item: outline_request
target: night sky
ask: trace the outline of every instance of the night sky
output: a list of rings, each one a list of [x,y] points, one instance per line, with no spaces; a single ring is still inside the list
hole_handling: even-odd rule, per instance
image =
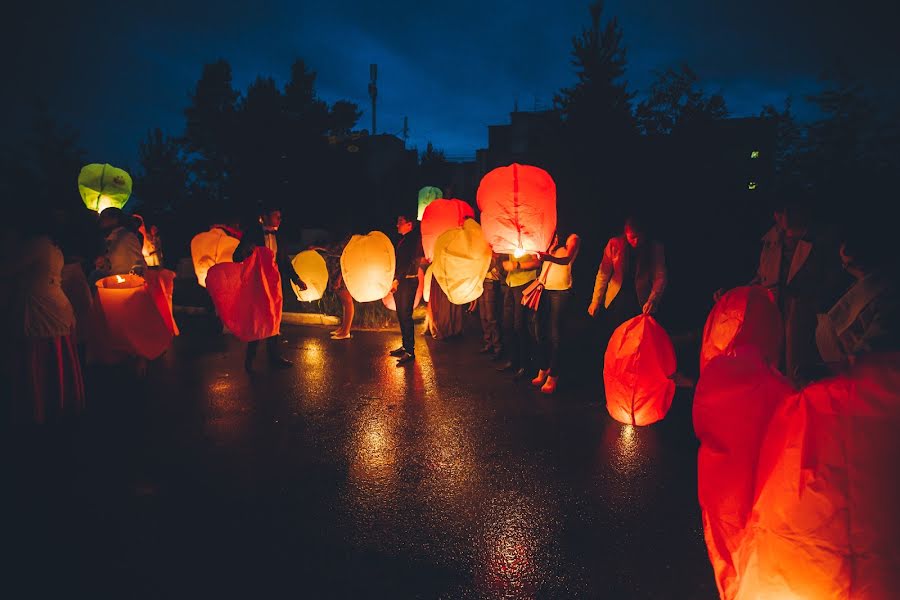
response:
[[[184,128],[183,110],[204,64],[222,57],[232,63],[236,88],[242,91],[259,74],[284,82],[294,58],[302,57],[318,74],[317,90],[324,100],[350,99],[365,111],[358,127],[371,127],[367,89],[370,62],[379,64],[378,132],[401,133],[404,115],[409,117],[409,145],[423,150],[429,140],[453,158],[472,158],[476,149],[487,145],[487,125],[505,123],[516,101],[521,110],[551,107],[554,91],[575,81],[570,61],[571,37],[589,22],[588,1],[465,1],[434,3],[416,1],[260,2],[209,2],[161,0],[128,7],[112,2],[44,4],[36,1],[17,8],[3,20],[13,29],[4,39],[7,68],[15,85],[6,95],[7,140],[14,139],[22,127],[21,111],[36,97],[44,98],[61,120],[78,130],[89,161],[136,165],[138,141],[154,126],[177,136]],[[610,0],[604,17],[619,16],[628,52],[629,89],[640,94],[652,80],[654,70],[685,60],[698,74],[707,90],[722,90],[733,116],[757,115],[766,102],[781,106],[788,95],[795,97],[795,111],[807,120],[815,115],[802,96],[818,89],[821,70],[839,60],[868,84],[887,105],[899,97],[900,65],[895,17],[889,3],[778,2],[773,0],[735,3]]]

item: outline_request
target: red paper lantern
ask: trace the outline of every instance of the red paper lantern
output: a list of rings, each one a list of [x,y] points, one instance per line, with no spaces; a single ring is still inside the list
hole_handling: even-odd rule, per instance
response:
[[[438,237],[448,230],[462,226],[466,218],[474,218],[474,209],[467,203],[458,199],[437,199],[428,204],[425,209],[421,221],[421,231],[423,252],[428,261],[433,261],[435,243]]]
[[[733,597],[735,573],[732,555],[739,546],[752,510],[759,449],[774,411],[793,390],[789,382],[771,366],[755,346],[744,345],[737,348],[732,354],[715,357],[709,364],[698,381],[693,400],[693,418],[695,433],[702,443],[698,455],[698,496],[702,511],[705,538],[722,597]]]
[[[94,324],[90,342],[91,357],[103,362],[116,362],[127,356],[137,356],[150,360],[157,358],[171,345],[173,336],[178,334],[172,311],[172,296],[174,272],[166,270],[148,270],[146,279],[137,275],[113,275],[99,280],[96,284],[98,291]]]
[[[781,316],[772,294],[768,289],[760,286],[745,286],[730,290],[716,303],[709,315],[704,328],[700,357],[701,373],[711,359],[721,354],[732,354],[737,347],[744,344],[756,347],[769,364],[777,364],[782,346],[784,328]]]
[[[886,599],[900,597],[900,554],[895,547],[900,533],[900,478],[896,477],[900,448],[900,354],[866,356],[846,374],[813,384],[796,393],[759,358],[743,357],[739,349],[737,356],[714,359],[701,377],[694,402],[705,407],[694,415],[701,446],[698,470],[705,533],[722,599],[733,600],[756,598],[819,598]]]
[[[549,250],[556,227],[556,187],[552,178],[545,170],[529,165],[514,164],[492,170],[483,177],[477,191],[477,203],[481,213],[481,223],[485,238],[495,252],[521,256],[526,253]]]
[[[256,247],[250,256],[240,263],[221,263],[209,268],[206,283],[218,315],[227,328],[241,341],[251,341],[263,339],[277,335],[280,331],[283,303],[281,279],[272,251],[263,247]]]
[[[675,390],[675,385],[672,377],[676,371],[676,360],[673,346],[665,330],[650,315],[639,315],[619,326],[612,335],[605,353],[604,362],[604,377],[607,410],[612,417],[622,423],[633,425],[648,425],[664,418],[671,405]]]

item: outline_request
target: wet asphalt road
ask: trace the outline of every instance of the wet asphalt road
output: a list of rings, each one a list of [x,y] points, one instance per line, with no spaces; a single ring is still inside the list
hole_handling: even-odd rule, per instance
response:
[[[637,430],[609,419],[596,387],[600,363],[578,366],[579,378],[562,379],[557,395],[548,398],[498,372],[478,348],[477,335],[442,343],[420,336],[416,366],[398,369],[386,353],[399,344],[397,333],[355,332],[352,341],[331,341],[327,329],[285,327],[284,347],[295,368],[269,372],[262,347],[256,377],[242,373],[243,345],[187,322],[175,344],[140,383],[109,370],[89,371],[90,411],[71,425],[4,436],[7,506],[5,588],[29,590],[28,597],[99,597],[490,598],[598,598],[709,599],[718,597],[704,546],[696,490],[696,442],[690,424],[690,394],[680,390],[665,421]]]

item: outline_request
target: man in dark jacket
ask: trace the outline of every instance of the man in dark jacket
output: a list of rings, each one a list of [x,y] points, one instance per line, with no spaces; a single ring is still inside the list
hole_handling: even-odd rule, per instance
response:
[[[265,247],[270,249],[275,256],[277,266],[282,277],[286,276],[302,290],[306,287],[296,274],[284,248],[279,246],[277,233],[282,221],[281,209],[271,207],[263,209],[259,217],[259,227],[251,227],[244,235],[233,256],[234,262],[241,262],[250,256],[256,247]],[[292,366],[293,362],[282,357],[279,345],[280,336],[276,335],[266,339],[267,345],[267,354],[270,365],[279,368],[286,368]],[[253,368],[253,362],[258,349],[259,340],[248,342],[244,366],[247,372],[251,372]]]
[[[398,359],[397,366],[413,361],[415,357],[414,346],[414,335],[413,312],[418,283],[418,272],[424,255],[420,232],[415,226],[415,219],[408,215],[400,215],[397,220],[397,231],[401,235],[396,245],[396,264],[394,280],[392,286],[402,338],[402,345],[389,353]]]

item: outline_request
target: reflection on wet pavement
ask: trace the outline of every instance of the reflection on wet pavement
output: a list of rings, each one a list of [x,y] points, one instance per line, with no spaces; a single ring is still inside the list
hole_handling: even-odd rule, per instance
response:
[[[152,595],[179,577],[203,583],[203,593],[241,590],[252,596],[282,595],[287,590],[300,597],[479,598],[715,598],[716,593],[700,530],[695,488],[695,443],[690,424],[690,398],[678,398],[667,420],[645,429],[612,421],[590,386],[563,388],[548,398],[494,370],[472,340],[442,343],[417,337],[417,361],[400,369],[386,353],[397,345],[397,335],[356,331],[352,340],[335,342],[321,329],[287,328],[283,352],[296,363],[294,369],[245,375],[241,369],[244,346],[230,339],[223,348],[200,345],[185,334],[128,407],[106,417],[101,403],[83,429],[68,442],[62,502],[74,503],[105,548],[88,552],[72,568],[108,556],[108,548],[119,547],[111,581],[150,581],[136,595]],[[117,480],[133,470],[146,473],[140,486],[160,491],[148,496],[119,491]],[[151,578],[141,579],[159,555],[170,565]],[[101,498],[114,498],[111,517],[99,509]],[[118,443],[122,463],[115,466],[107,448]],[[227,581],[209,580],[203,572],[229,573]],[[104,481],[96,490],[84,487],[83,481]]]

